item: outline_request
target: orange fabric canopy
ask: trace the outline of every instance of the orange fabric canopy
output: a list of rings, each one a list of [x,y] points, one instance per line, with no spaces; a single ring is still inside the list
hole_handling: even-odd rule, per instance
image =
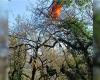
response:
[[[59,15],[62,7],[62,4],[58,4],[56,3],[58,2],[54,1],[50,8],[49,13],[49,15],[53,18],[58,18]]]

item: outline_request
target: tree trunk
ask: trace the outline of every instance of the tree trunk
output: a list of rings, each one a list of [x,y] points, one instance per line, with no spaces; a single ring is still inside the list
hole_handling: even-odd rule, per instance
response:
[[[36,71],[36,61],[34,59],[32,62],[32,75],[31,80],[34,80]]]
[[[36,71],[35,67],[34,69],[33,67],[32,74],[31,80],[34,80]]]

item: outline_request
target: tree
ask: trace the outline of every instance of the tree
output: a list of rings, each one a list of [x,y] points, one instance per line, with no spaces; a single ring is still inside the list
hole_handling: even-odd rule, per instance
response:
[[[10,42],[9,46],[10,50],[9,58],[10,62],[9,61],[10,65],[9,63],[10,67],[9,78],[11,80],[23,80],[22,77],[23,79],[22,74],[23,76],[23,70],[26,60],[26,52],[27,54],[26,50],[26,46],[22,44],[22,42],[20,40],[16,39],[16,35],[18,34],[12,34],[10,37]],[[18,45],[20,46],[15,46]]]
[[[87,70],[88,79],[92,80],[90,79],[92,79],[92,71],[93,73],[92,68],[93,64],[92,59],[93,56],[89,56],[92,55],[90,54],[94,52],[92,51],[94,50],[90,51],[93,47],[93,39],[91,31],[90,32],[87,28],[88,25],[85,24],[87,23],[85,19],[84,21],[83,18],[76,17],[77,15],[75,14],[71,15],[67,14],[67,17],[58,21],[50,21],[50,19],[48,17],[48,16],[45,11],[48,8],[44,8],[46,7],[44,6],[39,5],[39,8],[36,8],[37,14],[38,14],[39,12],[39,18],[38,15],[37,16],[38,19],[40,19],[44,20],[44,22],[42,21],[40,21],[40,23],[35,25],[37,26],[37,27],[41,29],[42,27],[42,29],[44,28],[45,30],[45,32],[50,33],[50,35],[54,32],[59,32],[57,33],[53,35],[52,34],[53,39],[56,43],[53,44],[55,45],[57,43],[62,42],[65,46],[66,44],[67,50],[68,48],[70,53],[71,52],[73,54],[77,55],[77,53],[84,55],[86,63],[87,63],[88,71]],[[84,9],[84,7],[82,4],[81,6],[81,2],[83,4],[84,2],[84,5],[90,4],[89,5],[89,6],[88,6],[84,6],[86,7],[89,8],[89,7],[90,6],[90,7],[91,9],[91,3],[92,4],[90,0],[87,4],[86,2],[88,1],[84,1],[82,2],[78,1],[76,2],[77,4],[78,5],[82,7],[79,7],[79,11],[80,9],[79,13],[81,13]],[[45,45],[43,46],[51,47],[50,48],[55,46]],[[91,18],[91,15],[88,14],[87,16]],[[65,9],[66,14],[67,12],[66,7],[64,7]],[[45,23],[45,18],[47,20],[49,21],[47,21]],[[86,14],[85,12],[84,15],[81,16],[84,16]],[[87,9],[85,8],[86,9],[86,13],[87,12]],[[46,26],[47,29],[45,29]],[[91,22],[90,25],[92,24]],[[42,3],[41,1],[40,3]],[[40,25],[38,26],[36,25]],[[76,68],[78,68],[77,66]],[[50,32],[51,31],[53,32]],[[40,26],[41,25],[41,27]]]
[[[88,1],[83,0],[82,4],[79,0],[78,0],[74,3],[77,3],[78,7],[77,9],[79,13],[78,12],[78,16],[75,10],[73,14],[73,10],[77,8],[72,6],[73,2],[70,0],[66,0],[69,1],[67,4],[65,0],[64,5],[66,5],[68,5],[67,8],[64,6],[63,7],[62,11],[66,16],[63,17],[58,20],[54,21],[55,20],[50,19],[47,13],[47,9],[48,9],[47,5],[48,1],[42,0],[42,1],[40,0],[39,4],[36,9],[35,9],[32,11],[34,15],[31,17],[34,19],[28,20],[20,17],[20,16],[16,18],[17,23],[15,26],[19,27],[17,28],[19,29],[15,31],[20,34],[13,37],[18,40],[19,40],[17,45],[14,44],[18,41],[11,45],[14,46],[9,48],[12,48],[17,49],[15,54],[18,56],[17,53],[18,52],[21,50],[21,46],[25,46],[24,50],[21,51],[26,51],[31,50],[32,57],[30,62],[35,64],[32,65],[32,67],[31,80],[35,80],[36,79],[35,76],[37,73],[35,73],[39,70],[41,74],[40,78],[41,79],[42,79],[41,77],[48,77],[46,71],[45,73],[46,66],[44,65],[49,64],[57,64],[56,66],[60,68],[61,65],[64,65],[65,70],[65,74],[64,74],[68,80],[72,80],[72,78],[76,79],[77,80],[83,79],[84,80],[91,80],[92,78],[92,74],[93,58],[92,60],[93,54],[93,49],[92,51],[93,45],[93,33],[87,28],[88,26],[88,21],[90,26],[92,24],[90,19],[91,15],[88,14],[88,16],[86,13],[88,9],[85,9],[90,7],[90,6],[91,1],[87,3],[89,4],[89,7],[86,2]],[[47,55],[48,56],[46,59],[44,55],[45,54],[51,53],[51,50],[53,50],[53,54],[51,55]],[[39,53],[39,49],[44,49],[44,53],[40,55]],[[36,64],[38,60],[42,64],[37,68],[36,66],[38,65]],[[59,49],[59,53],[61,53],[62,54],[58,56],[56,49],[60,48]],[[60,71],[56,71],[58,72],[56,73],[60,75],[61,78],[62,74]],[[56,60],[49,63],[48,60],[50,59]],[[65,60],[63,62],[59,63],[60,59]],[[19,68],[23,65],[19,65],[17,70],[21,70]],[[90,21],[87,20],[86,17],[90,17],[89,18]],[[83,13],[85,10],[85,12],[82,16],[82,11]],[[23,43],[19,43],[21,40],[22,42]],[[16,62],[17,60],[15,59],[14,61]],[[56,45],[60,44],[59,45],[59,46]],[[21,55],[20,59],[22,57]],[[57,63],[55,62],[58,61]],[[84,6],[83,4],[84,2]],[[63,15],[62,13],[61,15]],[[43,59],[42,57],[43,55]],[[63,55],[63,59],[62,58]],[[14,67],[16,67],[15,65]],[[71,7],[73,8],[70,8]],[[42,75],[43,74],[45,75]],[[50,57],[51,56],[51,58]]]

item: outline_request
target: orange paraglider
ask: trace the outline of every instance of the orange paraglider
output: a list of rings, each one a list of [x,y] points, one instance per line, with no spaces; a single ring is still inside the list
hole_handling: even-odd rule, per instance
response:
[[[49,16],[54,19],[58,18],[59,15],[62,7],[62,5],[64,1],[64,0],[59,1],[59,2],[58,4],[57,0],[54,0],[49,10]]]

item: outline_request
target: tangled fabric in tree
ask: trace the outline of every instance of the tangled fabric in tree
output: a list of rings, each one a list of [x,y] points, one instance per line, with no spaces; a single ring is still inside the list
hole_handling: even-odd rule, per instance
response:
[[[58,18],[59,15],[62,7],[62,5],[64,1],[65,0],[53,0],[53,2],[50,7],[49,11],[49,15],[53,18],[55,19]]]

